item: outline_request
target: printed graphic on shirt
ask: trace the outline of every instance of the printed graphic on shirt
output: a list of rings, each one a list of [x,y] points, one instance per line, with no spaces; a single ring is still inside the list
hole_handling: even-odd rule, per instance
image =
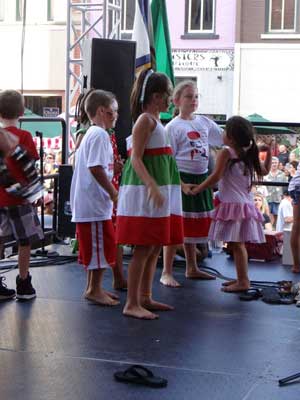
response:
[[[201,133],[197,131],[191,131],[187,133],[187,136],[191,147],[190,156],[191,156],[191,160],[194,160],[196,158],[202,157],[208,160],[207,147],[208,146],[203,146],[203,141],[201,138]],[[197,157],[197,153],[199,156]]]

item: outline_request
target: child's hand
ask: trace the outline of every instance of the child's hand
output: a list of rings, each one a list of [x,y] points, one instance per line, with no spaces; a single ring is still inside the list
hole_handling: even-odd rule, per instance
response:
[[[194,184],[189,184],[181,182],[181,188],[182,192],[186,195],[193,195],[193,192],[192,189],[198,186]]]
[[[124,162],[121,157],[120,155],[118,159],[118,161],[117,159],[114,163],[114,175],[118,175],[122,172],[124,164]]]
[[[118,193],[114,188],[114,190],[110,196],[111,199],[115,206],[116,206],[118,199]]]
[[[148,188],[148,199],[149,203],[151,200],[153,203],[153,207],[156,208],[161,208],[165,200],[158,187],[155,183],[152,183]]]
[[[190,194],[195,195],[196,195],[202,191],[203,191],[201,187],[201,183],[200,185],[196,185],[192,188],[191,192],[193,192]]]

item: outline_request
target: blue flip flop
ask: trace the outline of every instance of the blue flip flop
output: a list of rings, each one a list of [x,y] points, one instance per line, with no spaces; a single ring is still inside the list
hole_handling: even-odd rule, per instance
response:
[[[154,388],[162,388],[167,386],[168,382],[166,379],[159,377],[155,376],[150,370],[140,365],[134,365],[123,371],[119,371],[114,373],[114,377],[118,382],[127,383],[132,383],[146,386]]]

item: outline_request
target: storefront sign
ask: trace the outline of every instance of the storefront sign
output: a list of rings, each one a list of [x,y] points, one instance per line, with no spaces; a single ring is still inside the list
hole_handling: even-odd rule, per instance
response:
[[[233,70],[233,50],[172,50],[173,66],[175,71],[188,71],[211,70]]]
[[[43,116],[46,117],[50,118],[57,117],[59,115],[60,111],[58,107],[43,107]]]

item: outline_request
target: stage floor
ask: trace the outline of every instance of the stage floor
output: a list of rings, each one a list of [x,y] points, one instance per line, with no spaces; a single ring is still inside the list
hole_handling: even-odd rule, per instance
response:
[[[160,313],[160,319],[155,321],[144,321],[123,317],[121,311],[127,293],[120,293],[121,305],[114,308],[105,308],[89,304],[81,297],[85,284],[85,273],[75,262],[66,265],[32,268],[33,282],[39,296],[32,302],[9,301],[0,304],[0,399],[7,400],[96,400],[102,399],[125,400],[143,399],[190,400],[208,399],[213,400],[294,400],[299,397],[300,383],[282,387],[278,386],[277,379],[300,372],[300,334],[299,309],[294,305],[268,305],[259,300],[244,303],[235,295],[220,292],[221,281],[201,281],[185,280],[182,266],[176,267],[176,278],[184,284],[184,288],[174,289],[166,288],[159,284],[160,269],[155,276],[154,297],[176,306],[176,311]],[[150,368],[156,374],[169,380],[168,388],[154,389],[119,383],[113,380],[113,372],[123,370],[132,364],[142,364]],[[288,268],[275,263],[252,263],[250,265],[250,279],[273,281],[284,279],[300,280],[300,276],[293,275]],[[205,263],[230,276],[234,276],[234,266],[225,254],[216,254]],[[8,286],[14,287],[14,279],[17,273],[14,269],[6,274]],[[105,279],[105,287],[111,290],[111,274],[109,270]]]

